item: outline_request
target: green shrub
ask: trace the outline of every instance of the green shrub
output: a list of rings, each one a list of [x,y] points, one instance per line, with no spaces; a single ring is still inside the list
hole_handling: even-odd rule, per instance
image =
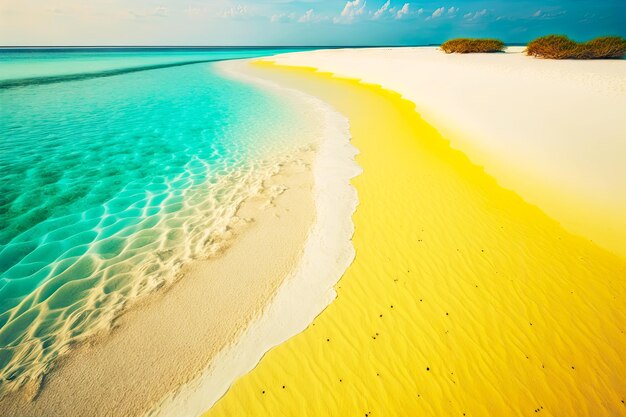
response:
[[[480,39],[458,38],[447,41],[441,45],[441,49],[446,53],[486,53],[501,52],[506,48],[502,41],[495,39]]]
[[[534,57],[550,59],[622,59],[626,53],[626,39],[619,37],[600,37],[585,43],[578,43],[562,35],[549,35],[532,40],[527,46],[525,53]]]

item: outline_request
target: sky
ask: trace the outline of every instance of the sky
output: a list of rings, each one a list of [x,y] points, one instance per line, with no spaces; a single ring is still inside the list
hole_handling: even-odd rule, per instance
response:
[[[565,34],[580,41],[603,35],[626,35],[626,0],[432,0],[416,1],[394,0],[97,0],[0,0],[0,45],[225,45],[418,45],[438,43],[454,37],[496,37],[510,43],[526,42],[536,37],[552,33]]]

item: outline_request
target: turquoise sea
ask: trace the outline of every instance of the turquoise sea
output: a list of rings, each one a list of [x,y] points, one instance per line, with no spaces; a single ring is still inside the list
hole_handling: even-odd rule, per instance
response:
[[[282,157],[306,145],[301,133],[301,112],[277,92],[226,77],[212,61],[268,55],[289,50],[229,48],[203,49],[111,49],[0,50],[0,394],[25,382],[40,379],[55,358],[85,336],[107,328],[121,308],[131,300],[175,279],[182,264],[217,250],[240,202],[260,189],[262,181],[276,169]]]

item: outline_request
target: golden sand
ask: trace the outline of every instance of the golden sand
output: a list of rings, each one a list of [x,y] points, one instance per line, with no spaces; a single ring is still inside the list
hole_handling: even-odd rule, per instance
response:
[[[305,69],[258,66],[259,73],[322,98],[350,119],[353,144],[361,151],[356,160],[365,171],[353,181],[361,201],[354,216],[356,260],[337,285],[338,297],[304,332],[269,352],[254,370],[236,382],[227,393],[205,416],[481,416],[626,416],[626,261],[568,232],[535,207],[500,186],[421,119],[410,102],[389,91]]]
[[[526,201],[538,207],[572,233],[585,237],[626,259],[626,125],[623,121],[626,107],[626,66],[622,60],[545,60],[528,58],[521,47],[509,47],[504,54],[445,54],[437,47],[414,47],[335,49],[282,54],[272,57],[280,65],[313,67],[345,77],[358,79],[396,92],[414,103],[420,116],[449,140],[452,147],[461,151],[506,188],[514,191]]]

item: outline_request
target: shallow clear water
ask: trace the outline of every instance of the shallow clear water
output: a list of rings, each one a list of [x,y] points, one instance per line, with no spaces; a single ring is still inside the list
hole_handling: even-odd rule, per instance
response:
[[[300,109],[276,93],[220,76],[213,63],[201,63],[91,78],[0,87],[0,392],[42,375],[57,355],[71,343],[108,325],[125,302],[173,279],[181,263],[216,250],[241,201],[260,189],[262,181],[275,170],[283,157],[308,144],[302,134]],[[120,52],[104,53],[77,54],[75,66],[71,52],[57,55],[39,52],[22,79],[63,74],[78,74],[134,65],[168,63],[188,59],[188,53],[162,51],[120,57]],[[1,54],[0,75],[16,78],[13,70],[31,59],[14,52]],[[225,52],[194,52],[193,60],[223,57]],[[274,51],[238,51],[240,56],[263,55]]]
[[[52,49],[0,49],[0,88],[20,82],[31,84],[45,82],[51,79],[60,78],[85,77],[105,74],[109,72],[120,72],[147,68],[154,66],[176,65],[201,61],[216,61],[241,58],[250,58],[300,50],[303,49],[287,48],[264,49],[260,48],[83,48],[79,49],[71,48],[56,48]]]

